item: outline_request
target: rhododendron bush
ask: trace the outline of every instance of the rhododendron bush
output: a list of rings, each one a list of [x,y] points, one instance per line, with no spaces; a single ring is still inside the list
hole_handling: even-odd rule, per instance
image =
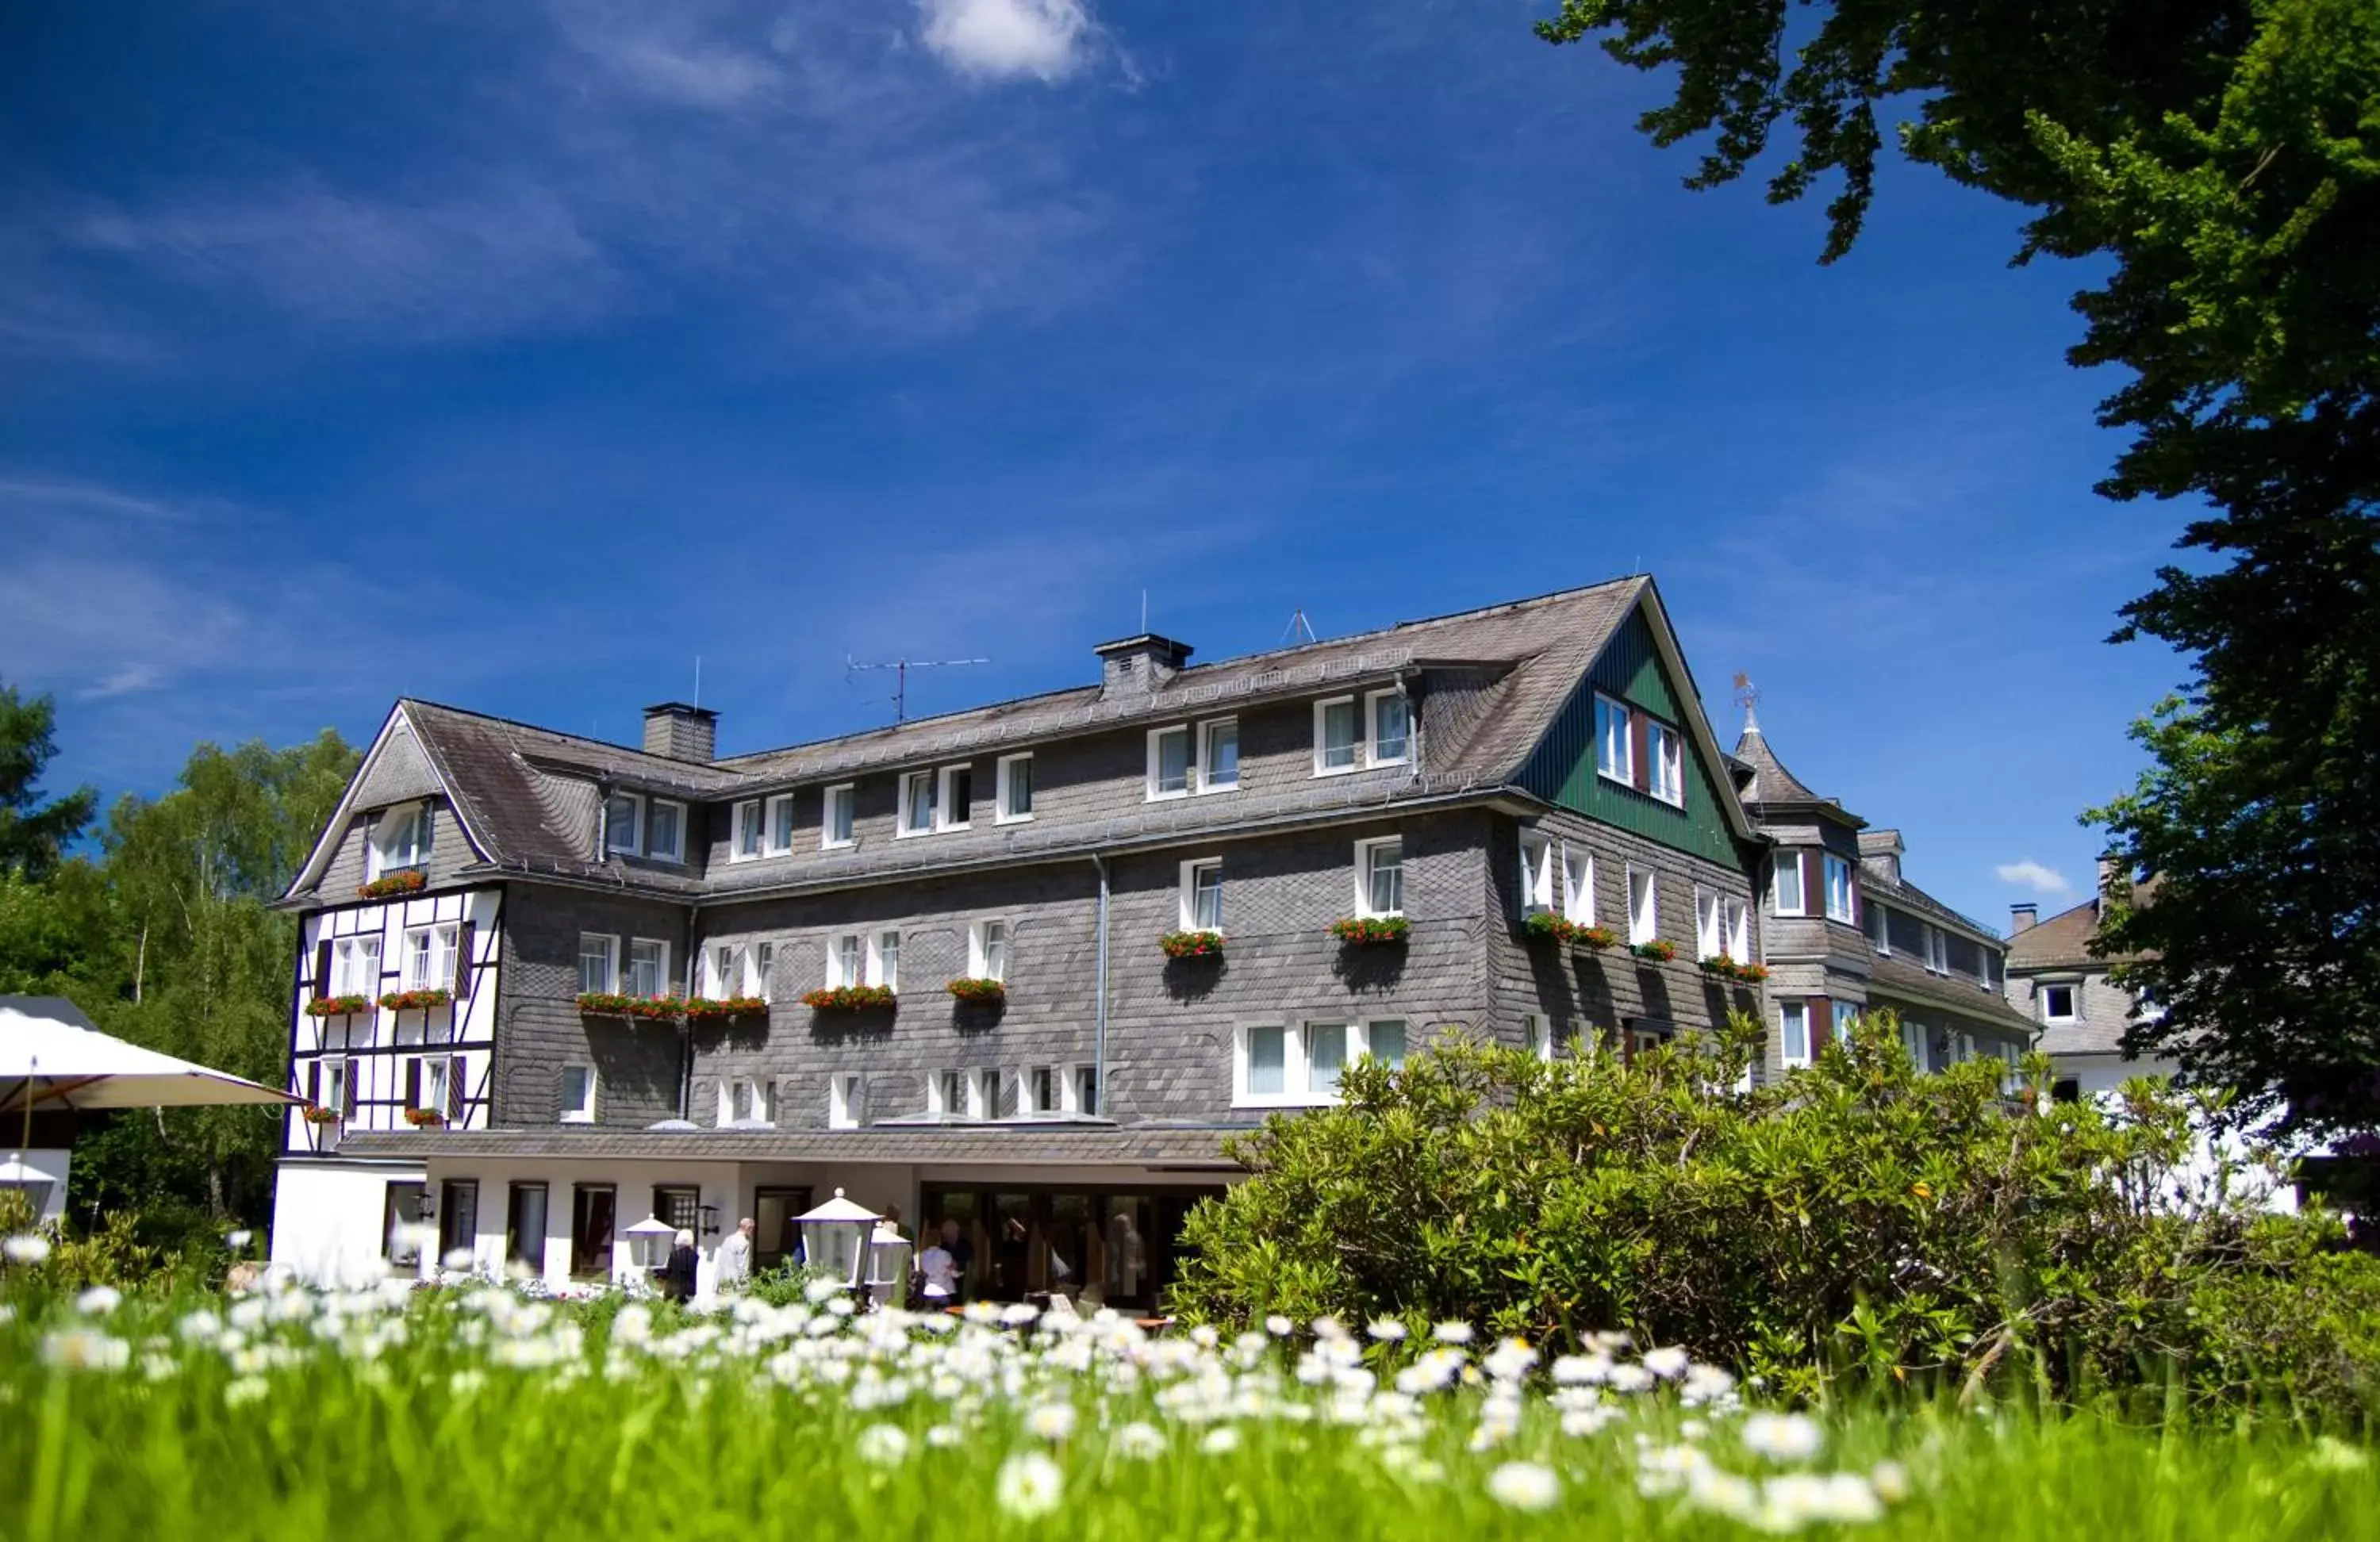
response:
[[[1879,1014],[1806,1068],[1756,1090],[1736,1091],[1762,1030],[1741,1017],[1712,1040],[1633,1056],[1567,1052],[1552,1061],[1450,1039],[1395,1073],[1366,1061],[1342,1074],[1341,1106],[1277,1119],[1236,1147],[1255,1176],[1193,1213],[1175,1308],[1231,1325],[1278,1313],[1426,1320],[1450,1317],[1565,1349],[1606,1330],[1689,1350],[1810,1397],[1845,1379],[1956,1390],[1973,1380],[2067,1399],[2143,1387],[2204,1402],[2380,1411],[2380,1259],[2338,1252],[2341,1231],[2324,1218],[2265,1215],[2253,1204],[2258,1171],[2192,1172],[2192,1101],[2138,1083],[2119,1112],[2046,1099],[2046,1065],[2019,1074],[1994,1059],[1923,1075],[1912,1067],[1890,1014]]]

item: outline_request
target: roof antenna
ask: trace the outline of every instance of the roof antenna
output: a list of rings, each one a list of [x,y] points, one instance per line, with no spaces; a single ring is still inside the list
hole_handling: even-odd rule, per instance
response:
[[[1288,645],[1294,641],[1300,644],[1309,644],[1319,640],[1302,606],[1295,609],[1282,636],[1281,644]]]
[[[701,676],[701,656],[698,655],[695,662],[695,677],[693,699],[691,705],[698,709],[700,702]]]
[[[890,662],[861,662],[846,653],[846,683],[852,683],[853,677],[858,672],[889,669],[895,671],[896,686],[892,699],[895,709],[895,726],[905,722],[905,702],[906,676],[909,670],[940,667],[955,667],[988,664],[993,661],[983,657],[937,661],[913,661],[904,657]]]
[[[1760,734],[1755,710],[1761,693],[1746,673],[1739,671],[1733,676],[1734,692],[1733,700],[1742,710],[1744,715],[1743,732],[1747,734]]]
[[[1146,635],[1148,631],[1148,591],[1145,587],[1141,591],[1141,602],[1140,633]]]

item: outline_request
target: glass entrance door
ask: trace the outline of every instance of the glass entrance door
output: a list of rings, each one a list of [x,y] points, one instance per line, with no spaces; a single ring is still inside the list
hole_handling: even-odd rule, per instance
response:
[[[755,1189],[755,1213],[754,1265],[756,1271],[776,1269],[797,1255],[799,1244],[794,1219],[813,1208],[812,1190],[806,1186],[759,1186]]]

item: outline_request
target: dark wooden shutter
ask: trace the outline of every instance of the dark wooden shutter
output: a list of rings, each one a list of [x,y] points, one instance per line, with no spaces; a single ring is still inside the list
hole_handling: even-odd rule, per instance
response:
[[[1833,1040],[1832,1002],[1825,996],[1815,996],[1807,999],[1807,1010],[1809,1020],[1809,1048],[1814,1062],[1821,1050]]]
[[[311,995],[313,1000],[322,1000],[328,995],[332,969],[333,943],[326,938],[318,942],[315,954]]]
[[[466,918],[457,927],[453,992],[458,1004],[467,1000],[470,991],[473,968],[472,960],[475,942],[475,922]]]
[[[1823,917],[1826,913],[1825,855],[1822,850],[1805,850],[1801,854],[1803,880],[1803,915]]]
[[[358,1104],[358,1084],[363,1062],[350,1059],[346,1063],[343,1087],[341,1113],[344,1118],[352,1119],[355,1115]]]
[[[466,1099],[464,1082],[467,1062],[460,1055],[448,1057],[446,1087],[447,1108],[445,1111],[450,1122],[459,1125],[464,1116]]]
[[[421,1063],[419,1057],[407,1059],[405,1089],[405,1106],[409,1109],[420,1107],[420,1082]]]
[[[1651,785],[1647,760],[1648,749],[1647,715],[1641,710],[1632,706],[1629,710],[1629,725],[1631,739],[1631,777],[1633,786],[1639,791],[1649,791]]]
[[[321,1093],[322,1065],[319,1060],[309,1062],[307,1082],[307,1102],[312,1106],[320,1106]]]

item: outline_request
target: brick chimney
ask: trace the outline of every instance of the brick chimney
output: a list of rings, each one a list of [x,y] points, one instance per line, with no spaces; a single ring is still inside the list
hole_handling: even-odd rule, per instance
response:
[[[1124,692],[1154,692],[1184,668],[1193,647],[1159,635],[1145,633],[1098,645],[1094,650],[1102,662],[1102,698]]]
[[[2096,857],[2095,895],[2104,896],[2119,872],[2119,859],[2113,852],[2104,852]]]
[[[1858,835],[1858,847],[1864,865],[1896,884],[1901,882],[1901,868],[1905,848],[1900,832],[1896,829],[1861,831]]]
[[[680,702],[664,702],[645,709],[643,749],[649,754],[684,761],[708,762],[715,759],[717,711]]]
[[[2037,905],[2034,903],[2022,903],[2010,905],[2010,937],[2021,934],[2034,927],[2037,920]]]

